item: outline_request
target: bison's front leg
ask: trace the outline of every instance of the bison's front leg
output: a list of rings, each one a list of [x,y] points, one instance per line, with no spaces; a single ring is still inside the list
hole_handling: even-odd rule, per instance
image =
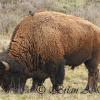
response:
[[[31,92],[35,91],[38,87],[39,86],[43,86],[43,84],[45,80],[48,76],[49,75],[45,74],[46,73],[42,70],[38,70],[35,72],[33,72],[34,74],[32,78],[32,83],[33,81],[32,86],[30,90]]]
[[[30,92],[32,92],[36,91],[36,89],[38,86],[38,84],[36,80],[32,78],[32,86],[30,90]]]
[[[99,71],[97,67],[98,65],[97,61],[95,60],[88,60],[90,61],[86,61],[85,64],[88,70],[88,83],[85,90],[89,91],[90,92],[98,92],[97,84],[98,80],[98,75]]]
[[[39,87],[37,86],[42,86],[45,80],[45,79],[40,80],[38,77],[34,78],[33,76],[32,81],[32,86],[30,90],[30,92],[32,92],[37,91],[35,90]]]
[[[64,67],[64,63],[62,62],[57,66],[55,66],[56,68],[52,73],[50,78],[53,85],[52,89],[53,90],[49,92],[53,93],[60,93],[60,90],[62,90],[62,87],[61,87],[63,83],[65,72]]]

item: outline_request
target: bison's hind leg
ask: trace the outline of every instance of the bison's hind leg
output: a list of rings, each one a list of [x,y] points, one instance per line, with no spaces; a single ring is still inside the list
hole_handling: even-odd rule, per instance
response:
[[[85,90],[89,91],[90,92],[98,92],[97,84],[98,80],[98,76],[99,72],[97,59],[93,59],[86,61],[85,64],[88,70],[88,82]]]

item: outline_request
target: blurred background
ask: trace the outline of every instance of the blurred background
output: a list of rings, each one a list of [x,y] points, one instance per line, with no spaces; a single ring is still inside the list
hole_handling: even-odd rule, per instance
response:
[[[45,10],[56,11],[62,12],[66,14],[70,14],[83,17],[84,18],[90,21],[99,26],[100,26],[100,0],[0,0],[0,36],[1,34],[6,35],[11,35],[15,27],[24,16],[28,15],[29,10],[31,10],[33,12],[41,11]]]

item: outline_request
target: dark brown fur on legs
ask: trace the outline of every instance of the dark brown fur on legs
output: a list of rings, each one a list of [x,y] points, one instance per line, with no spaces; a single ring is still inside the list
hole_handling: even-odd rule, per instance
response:
[[[88,82],[85,90],[89,91],[90,92],[98,92],[97,84],[98,80],[98,77],[99,71],[97,67],[98,63],[97,63],[96,59],[92,59],[87,61],[86,60],[85,64],[88,70]]]
[[[30,90],[30,92],[34,92],[37,88],[38,86],[42,86],[45,80],[41,80],[37,78],[32,78],[33,82],[32,81],[32,86]]]
[[[47,72],[50,76],[50,79],[53,85],[52,87],[52,91],[49,92],[54,93],[59,93],[61,88],[60,86],[62,86],[64,78],[65,72],[64,68],[65,62],[63,61],[65,60],[61,61],[60,62],[56,64],[52,61],[48,61],[45,65],[45,67],[48,66],[46,69],[46,74]],[[46,76],[44,75],[45,76],[43,79],[43,74],[44,73],[39,72],[37,74],[36,72],[36,76],[35,74],[32,79],[33,79],[32,87],[31,87],[30,91],[32,92],[36,90],[38,86],[42,86],[45,80],[48,76]],[[41,77],[42,75],[42,79]]]
[[[41,75],[40,77],[38,76],[36,77],[32,77],[32,86],[30,90],[30,92],[34,92],[38,87],[38,86],[42,86],[46,78],[42,79],[40,79]]]
[[[64,65],[64,61],[61,61],[58,65],[58,67],[53,66],[56,68],[58,68],[53,70],[51,76],[50,74],[50,79],[53,85],[52,89],[53,90],[49,92],[55,93],[59,93],[61,88],[60,86],[62,86],[65,74]]]

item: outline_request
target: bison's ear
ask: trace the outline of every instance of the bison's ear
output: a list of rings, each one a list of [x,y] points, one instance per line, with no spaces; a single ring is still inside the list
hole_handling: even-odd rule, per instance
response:
[[[8,63],[4,61],[0,61],[0,69],[2,70],[9,71],[10,69],[10,67]]]

